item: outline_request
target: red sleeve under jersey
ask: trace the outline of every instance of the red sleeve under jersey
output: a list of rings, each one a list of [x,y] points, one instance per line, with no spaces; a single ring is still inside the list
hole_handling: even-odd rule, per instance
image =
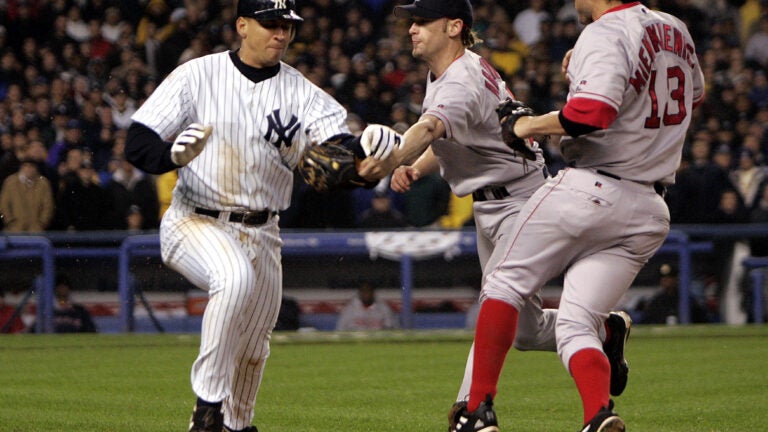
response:
[[[607,129],[616,118],[618,113],[612,106],[597,100],[587,98],[573,97],[567,102],[562,111],[562,115],[571,122],[593,127],[597,129]]]

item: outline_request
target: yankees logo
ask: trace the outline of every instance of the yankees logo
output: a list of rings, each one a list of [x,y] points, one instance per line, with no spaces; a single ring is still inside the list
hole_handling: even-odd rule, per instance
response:
[[[276,108],[267,118],[269,128],[264,136],[264,139],[271,143],[278,149],[284,145],[289,148],[292,144],[293,138],[301,125],[296,116],[292,115],[287,125],[283,125],[280,115],[280,110]],[[272,140],[273,131],[276,137],[276,140]],[[284,2],[284,0],[278,0]]]
[[[275,0],[273,1],[274,5],[274,8],[277,9],[287,9],[286,0]]]

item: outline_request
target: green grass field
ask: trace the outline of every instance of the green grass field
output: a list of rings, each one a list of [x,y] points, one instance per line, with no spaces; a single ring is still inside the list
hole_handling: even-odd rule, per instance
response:
[[[445,431],[446,414],[459,386],[471,333],[434,331],[363,334],[276,334],[256,410],[256,422],[261,432],[346,431]],[[186,431],[194,397],[189,386],[189,370],[197,350],[197,335],[135,335],[25,335],[0,337],[0,432]],[[627,353],[631,368],[629,385],[624,394],[616,399],[616,408],[633,432],[698,431],[768,431],[768,326],[648,327],[635,326]],[[554,353],[509,352],[496,402],[502,431],[575,431],[580,428],[581,405],[574,385]]]

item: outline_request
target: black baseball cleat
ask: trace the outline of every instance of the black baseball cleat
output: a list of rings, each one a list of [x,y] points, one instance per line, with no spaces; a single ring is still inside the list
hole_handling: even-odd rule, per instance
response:
[[[197,405],[194,410],[191,418],[189,432],[221,432],[224,430],[223,419],[223,414],[220,407],[205,406]]]
[[[629,337],[632,321],[629,315],[623,311],[611,312],[606,320],[606,324],[610,333],[610,337],[603,343],[603,350],[609,360],[611,372],[610,381],[610,394],[613,396],[618,396],[622,394],[627,384],[628,379],[629,367],[624,355],[625,346]]]
[[[254,426],[250,426],[246,428],[240,430],[230,429],[229,427],[225,426],[224,427],[223,432],[258,432],[258,429]]]
[[[462,402],[458,402],[453,406],[458,408],[454,415],[454,419],[455,428],[448,432],[499,432],[498,424],[496,415],[493,409],[493,401],[490,393],[484,402],[482,402],[476,410],[471,413],[467,411],[466,403],[461,407]]]
[[[458,422],[458,418],[463,411],[466,411],[467,403],[466,401],[458,401],[453,404],[448,414],[448,421],[449,423],[448,432],[452,432],[456,430],[456,426]]]
[[[612,411],[614,405],[612,399],[609,403],[608,407],[603,407],[590,421],[590,422],[584,425],[580,432],[625,432],[626,429],[624,421],[616,413]]]

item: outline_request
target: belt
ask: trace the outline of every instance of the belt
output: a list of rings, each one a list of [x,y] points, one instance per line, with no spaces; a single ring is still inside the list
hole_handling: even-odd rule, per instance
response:
[[[242,224],[251,226],[262,225],[268,221],[273,216],[278,212],[268,210],[254,212],[250,211],[246,212],[229,212],[228,222],[242,223]],[[194,213],[218,219],[222,212],[217,210],[213,210],[196,207]]]
[[[501,199],[510,196],[509,192],[505,186],[495,185],[490,185],[476,190],[472,193],[473,201],[484,201]],[[549,176],[549,172],[546,166],[542,166],[542,174],[546,180]]]
[[[599,174],[618,180],[622,180],[622,178],[614,174],[598,169],[595,171]]]
[[[483,201],[501,199],[510,196],[510,194],[504,186],[487,186],[482,188],[475,190],[472,195],[474,201]]]
[[[653,187],[655,192],[662,197],[665,197],[667,189],[665,185],[658,181],[653,183]],[[620,176],[604,171],[598,168],[595,172],[601,175],[618,180],[623,180]]]

